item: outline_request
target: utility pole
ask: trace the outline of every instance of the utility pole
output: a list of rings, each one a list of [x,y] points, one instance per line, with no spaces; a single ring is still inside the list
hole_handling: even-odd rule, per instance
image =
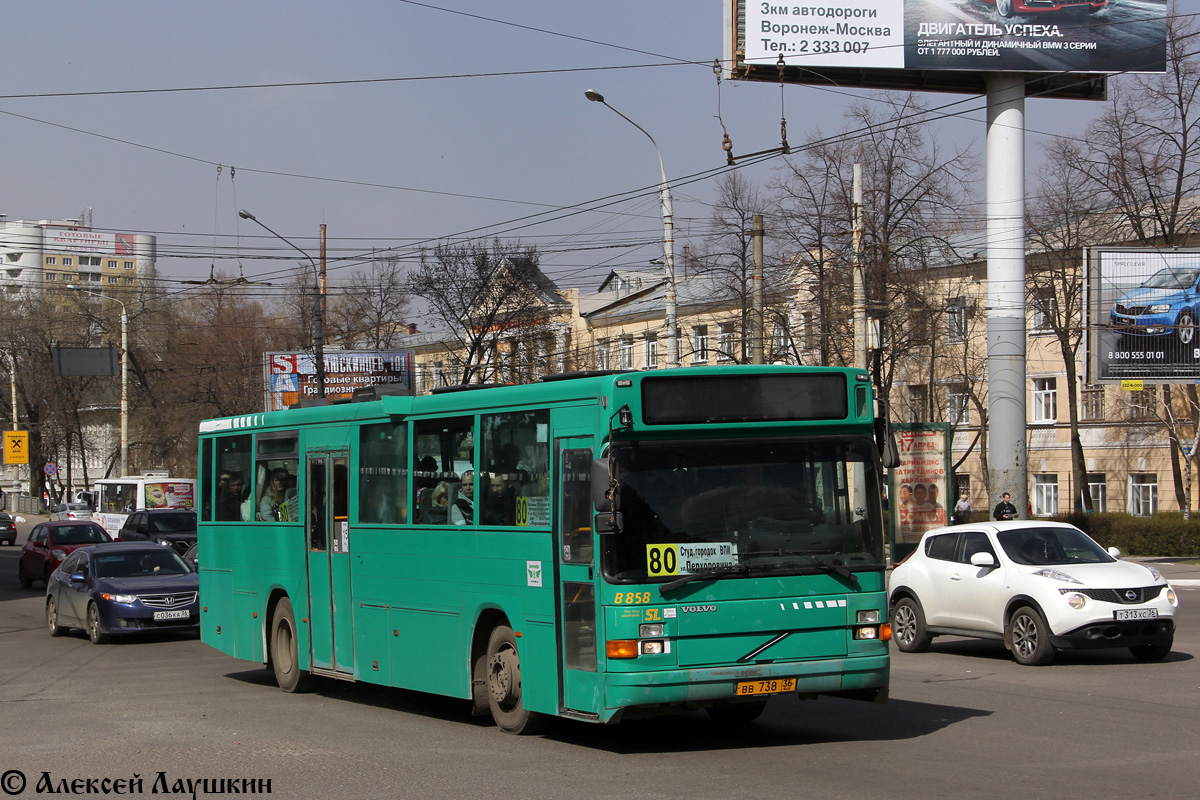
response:
[[[753,254],[752,295],[753,309],[751,322],[753,339],[752,346],[752,364],[765,364],[765,338],[763,268],[763,249],[764,231],[762,215],[754,215],[752,232]]]
[[[865,276],[862,257],[863,213],[862,165],[856,162],[853,166],[852,189],[853,219],[852,223],[853,229],[852,298],[854,330],[854,351],[853,366],[862,369],[869,369]]]

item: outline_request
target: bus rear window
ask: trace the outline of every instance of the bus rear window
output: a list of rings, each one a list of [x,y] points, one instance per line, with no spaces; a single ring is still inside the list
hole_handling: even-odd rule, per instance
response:
[[[845,375],[838,373],[810,375],[656,376],[642,380],[642,414],[644,422],[650,425],[788,421],[841,420],[848,416],[848,397]]]

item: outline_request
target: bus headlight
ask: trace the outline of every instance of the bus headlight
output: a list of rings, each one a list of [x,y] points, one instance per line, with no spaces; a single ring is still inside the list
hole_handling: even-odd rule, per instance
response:
[[[876,624],[880,623],[880,613],[878,609],[869,609],[867,610],[861,610],[857,611],[857,624],[861,625]]]
[[[665,640],[658,639],[656,640],[649,640],[640,642],[640,653],[643,655],[658,655],[668,651]]]
[[[649,623],[639,625],[639,637],[646,638],[660,637],[664,635],[664,623]]]

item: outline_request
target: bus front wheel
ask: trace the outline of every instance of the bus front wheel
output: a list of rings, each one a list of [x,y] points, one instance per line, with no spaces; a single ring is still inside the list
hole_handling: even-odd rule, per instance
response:
[[[488,704],[496,725],[506,732],[517,734],[533,734],[543,729],[545,721],[544,715],[526,709],[523,704],[522,695],[521,666],[514,633],[508,625],[499,625],[491,632],[487,652],[487,678]]]
[[[276,607],[272,622],[271,637],[271,657],[275,676],[280,689],[290,693],[299,693],[312,691],[316,685],[316,678],[308,672],[299,668],[296,626],[292,605],[289,598],[282,598]]]

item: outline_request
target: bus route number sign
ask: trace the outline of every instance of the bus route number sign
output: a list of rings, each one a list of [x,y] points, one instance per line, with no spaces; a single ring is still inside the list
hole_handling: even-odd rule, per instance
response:
[[[652,577],[660,577],[690,574],[697,571],[728,567],[736,567],[738,563],[736,544],[728,543],[675,543],[671,544],[647,544],[647,574]]]

